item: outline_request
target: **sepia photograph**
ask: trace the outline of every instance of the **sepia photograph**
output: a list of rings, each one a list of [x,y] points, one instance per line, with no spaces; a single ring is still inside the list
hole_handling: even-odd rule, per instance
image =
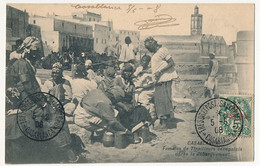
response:
[[[255,3],[227,3],[223,4],[191,3],[182,4],[178,3],[140,3],[110,4],[106,3],[88,4],[58,3],[60,4],[10,3],[5,4],[6,11],[5,40],[5,80],[5,148],[4,152],[5,164],[33,164],[120,163],[159,163],[192,162],[254,162],[255,69]]]

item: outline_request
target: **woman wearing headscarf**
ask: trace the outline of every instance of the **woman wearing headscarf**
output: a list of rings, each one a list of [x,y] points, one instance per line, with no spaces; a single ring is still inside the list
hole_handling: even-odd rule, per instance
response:
[[[22,56],[17,58],[16,58],[14,62],[7,67],[6,87],[7,87],[6,95],[7,103],[6,108],[7,112],[6,123],[6,138],[15,139],[19,138],[22,134],[19,130],[16,124],[16,115],[14,115],[17,111],[19,106],[24,99],[32,94],[36,93],[41,91],[40,87],[37,81],[35,76],[36,72],[36,68],[32,64],[34,60],[38,55],[36,51],[37,50],[37,46],[40,42],[37,38],[33,37],[27,37],[23,42],[18,48],[17,51]],[[38,102],[40,99],[34,97],[30,98],[33,102],[39,104],[37,105],[42,106],[46,103],[42,102]]]
[[[77,157],[71,147],[72,139],[69,131],[68,122],[69,121],[73,121],[73,113],[76,107],[75,103],[71,102],[72,100],[72,94],[71,85],[69,81],[64,78],[63,77],[63,68],[61,63],[57,62],[57,63],[53,64],[52,68],[51,79],[46,81],[45,82],[42,88],[43,93],[44,92],[49,93],[57,98],[62,104],[64,108],[65,114],[65,122],[62,129],[59,134],[50,141],[52,147],[63,154],[67,157],[72,161],[77,161],[78,159],[78,155]]]
[[[155,103],[155,108],[158,118],[160,118],[160,122],[161,126],[157,129],[167,129],[167,121],[170,117],[170,114],[173,113],[172,96],[171,92],[172,90],[172,83],[174,79],[178,78],[178,76],[174,68],[175,65],[173,60],[167,48],[163,47],[157,43],[158,42],[151,37],[148,37],[144,42],[144,44],[147,50],[153,54],[151,61],[151,66],[153,77],[153,78],[155,85],[154,99]]]
[[[71,119],[73,112],[75,108],[75,104],[71,102],[72,100],[72,90],[71,85],[69,81],[63,77],[63,67],[61,63],[57,62],[58,63],[53,64],[52,68],[51,79],[45,81],[44,85],[42,87],[42,91],[53,95],[63,104],[66,115],[66,119],[68,120]]]
[[[31,158],[34,153],[35,152],[29,148],[34,145],[33,143],[29,145],[25,143],[28,142],[28,139],[20,130],[17,123],[17,113],[24,111],[19,109],[18,110],[19,106],[24,99],[28,97],[32,102],[39,107],[44,109],[47,104],[45,98],[34,96],[30,95],[41,91],[40,86],[37,81],[35,76],[36,70],[33,65],[35,61],[39,58],[39,52],[40,40],[35,37],[27,37],[19,47],[18,46],[17,52],[23,56],[18,57],[11,65],[7,67],[6,75],[7,73],[6,81],[6,85],[7,89],[6,94],[6,102],[7,100],[6,109],[6,148],[7,152],[6,161],[9,162],[28,162]],[[36,114],[40,114],[43,112],[38,110],[26,110],[26,111],[30,112],[34,112]]]

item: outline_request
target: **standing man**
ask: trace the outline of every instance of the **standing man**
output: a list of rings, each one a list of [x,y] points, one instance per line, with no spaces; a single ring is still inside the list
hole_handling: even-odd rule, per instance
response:
[[[212,97],[216,97],[215,94],[216,96],[217,82],[216,76],[217,78],[218,69],[219,67],[218,62],[215,58],[215,54],[213,53],[209,53],[209,57],[210,59],[208,73],[206,81],[206,87],[209,93],[207,96]]]
[[[167,129],[167,121],[170,117],[170,113],[173,112],[172,98],[171,94],[172,90],[172,83],[173,79],[177,78],[177,73],[175,72],[174,65],[175,65],[173,60],[170,54],[169,53],[167,48],[163,47],[157,43],[158,42],[151,37],[148,37],[144,42],[144,44],[147,50],[153,54],[151,61],[151,66],[153,78],[155,86],[154,99],[157,116],[160,120],[160,124],[159,129]]]

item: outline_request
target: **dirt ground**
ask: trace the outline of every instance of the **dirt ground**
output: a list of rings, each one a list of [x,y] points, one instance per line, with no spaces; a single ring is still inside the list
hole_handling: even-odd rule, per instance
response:
[[[191,111],[191,107],[187,105],[179,105],[175,110],[179,113],[174,113],[174,119],[172,119],[171,128],[165,131],[158,131],[152,130],[151,132],[157,136],[153,140],[147,143],[139,144],[131,144],[124,149],[118,149],[114,147],[104,147],[102,143],[98,142],[91,144],[89,140],[90,133],[84,129],[72,124],[70,126],[71,133],[75,133],[80,136],[82,140],[86,147],[84,152],[81,155],[81,160],[78,162],[105,163],[122,163],[129,162],[133,163],[152,162],[181,162],[204,161],[233,161],[237,160],[238,154],[238,149],[231,149],[237,144],[232,144],[226,147],[230,149],[218,148],[205,144],[198,136],[195,130],[194,124],[196,111]],[[199,103],[203,103],[204,99],[201,99],[197,105],[201,105]]]
[[[166,131],[150,131],[157,136],[151,142],[140,144],[131,144],[124,149],[118,149],[114,147],[104,147],[102,143],[96,142],[93,144],[90,143],[90,132],[74,124],[69,124],[71,134],[79,135],[85,146],[84,152],[81,153],[79,163],[124,163],[161,162],[183,162],[216,161],[235,161],[252,160],[251,158],[245,157],[247,153],[252,153],[253,150],[247,147],[248,145],[244,144],[244,142],[251,138],[240,138],[233,143],[222,148],[215,147],[205,144],[199,137],[195,129],[195,118],[196,110],[198,110],[200,105],[206,101],[206,99],[201,97],[201,91],[204,89],[198,88],[198,92],[194,94],[192,98],[196,104],[196,109],[192,108],[187,104],[178,104],[174,114],[174,119],[172,119],[171,128]],[[41,72],[37,72],[42,82],[43,82],[50,77],[49,71],[43,70]],[[187,88],[184,83],[183,89]],[[187,91],[181,90],[183,93]]]

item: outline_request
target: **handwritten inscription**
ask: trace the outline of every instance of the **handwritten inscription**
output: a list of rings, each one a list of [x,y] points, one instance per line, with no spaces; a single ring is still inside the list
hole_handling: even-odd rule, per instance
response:
[[[161,5],[159,4],[154,7],[148,6],[142,6],[133,4],[129,4],[129,5],[125,7],[127,8],[123,8],[123,6],[114,5],[104,4],[91,4],[87,5],[77,4],[73,4],[70,6],[76,9],[104,9],[115,10],[119,10],[126,11],[126,13],[136,13],[134,12],[143,10],[152,11],[153,13],[157,13],[159,9],[160,7],[161,9]]]
[[[162,6],[160,4],[156,5],[156,7],[155,8],[149,7],[137,7],[137,6],[133,4],[129,4],[127,9],[126,10],[127,13],[134,13],[138,10],[151,10],[155,13],[157,13],[158,9]]]
[[[118,10],[122,10],[120,6],[115,6],[103,4],[99,4],[87,5],[75,4],[77,5],[71,5],[71,7],[74,7],[76,9],[107,9]]]
[[[155,18],[144,20],[138,21],[133,24],[137,26],[138,26],[138,30],[152,29],[153,28],[158,27],[175,26],[179,25],[178,23],[174,23],[177,19],[167,14],[159,14],[161,15],[156,15]]]

